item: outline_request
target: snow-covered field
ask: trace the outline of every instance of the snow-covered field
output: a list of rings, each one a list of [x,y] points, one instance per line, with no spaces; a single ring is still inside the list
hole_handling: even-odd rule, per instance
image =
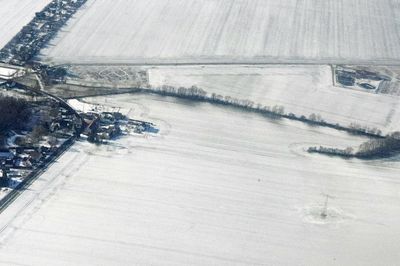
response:
[[[65,62],[110,63],[130,63],[217,62],[221,63],[240,62],[340,62],[397,63],[400,58],[400,31],[398,18],[400,14],[400,4],[394,0],[338,0],[332,1],[310,0],[201,0],[178,0],[170,1],[148,0],[89,0],[48,49],[44,51],[43,59],[59,63]]]
[[[333,86],[331,67],[320,65],[266,65],[264,66],[205,66],[154,67],[149,69],[149,81],[152,86],[168,85],[178,87],[189,87],[195,85],[208,92],[242,99],[247,99],[267,106],[281,105],[285,107],[285,112],[308,116],[313,113],[321,115],[322,118],[331,123],[338,123],[347,127],[351,122],[356,122],[364,126],[377,127],[387,132],[396,130],[400,130],[400,114],[399,110],[400,98],[388,95],[376,94]]]
[[[41,11],[52,0],[0,0],[0,49],[10,41],[22,28],[24,26],[35,16],[35,12]]]
[[[0,265],[262,265],[395,265],[400,259],[400,201],[398,176],[400,165],[398,161],[373,161],[345,160],[303,153],[302,149],[311,144],[320,144],[340,146],[357,145],[362,139],[329,129],[309,127],[299,122],[272,120],[254,114],[238,112],[230,109],[154,96],[123,96],[93,98],[89,101],[132,109],[131,115],[155,122],[161,129],[159,136],[125,137],[107,146],[98,146],[83,142],[77,143],[7,209],[2,213],[0,221]],[[320,217],[325,200],[325,194],[329,195],[328,216],[325,220]]]

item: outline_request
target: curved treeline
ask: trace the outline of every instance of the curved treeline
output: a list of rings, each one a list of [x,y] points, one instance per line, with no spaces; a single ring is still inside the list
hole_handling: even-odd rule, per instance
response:
[[[357,135],[361,135],[373,138],[384,138],[381,131],[377,128],[372,128],[354,123],[352,123],[348,127],[337,124],[329,123],[322,119],[320,115],[312,114],[307,117],[303,116],[298,116],[292,113],[286,113],[284,106],[279,105],[267,106],[255,103],[249,100],[239,99],[229,96],[224,96],[213,93],[210,95],[204,90],[195,86],[189,88],[181,87],[178,88],[171,86],[164,85],[160,87],[154,87],[139,89],[138,92],[145,93],[152,93],[165,96],[170,96],[190,100],[206,102],[214,104],[226,105],[237,108],[262,114],[271,118],[287,118],[287,119],[300,121],[311,125],[327,127]]]

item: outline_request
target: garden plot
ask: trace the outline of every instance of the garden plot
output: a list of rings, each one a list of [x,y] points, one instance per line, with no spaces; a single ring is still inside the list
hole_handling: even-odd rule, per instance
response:
[[[5,45],[35,16],[35,13],[41,11],[52,0],[0,0],[0,27],[1,31],[0,38],[0,49]]]
[[[89,102],[132,109],[133,118],[144,118],[160,125],[160,135],[136,136],[125,137],[109,145],[99,146],[78,142],[45,173],[4,212],[0,221],[0,265],[257,265],[391,265],[399,262],[400,203],[398,175],[400,168],[398,161],[387,160],[363,162],[308,154],[303,151],[304,147],[317,144],[341,146],[356,145],[365,140],[330,129],[310,127],[302,123],[285,120],[269,120],[263,116],[210,105],[206,103],[194,104],[170,98],[151,96],[123,96],[91,98]],[[326,208],[327,216],[322,218],[327,194],[330,198]]]
[[[142,70],[141,68],[128,66],[90,66],[74,65],[72,66],[68,66],[68,72],[71,74],[67,76],[66,83],[72,85],[77,85],[91,87],[110,87],[119,88],[138,87],[143,86],[148,83],[146,71]]]
[[[347,126],[354,122],[363,126],[376,127],[385,132],[400,130],[399,122],[400,118],[399,108],[400,98],[388,95],[377,94],[334,86],[332,70],[330,66],[268,65],[266,66],[205,66],[153,67],[148,70],[150,86],[156,86],[168,85],[178,87],[198,86],[211,94],[213,93],[245,100],[250,100],[257,104],[270,106],[279,105],[284,106],[286,113],[293,113],[299,116],[303,115],[308,117],[312,114],[320,115],[326,122]]]
[[[343,0],[331,1],[309,0],[300,1],[296,0],[223,0],[178,0],[170,1],[148,0],[119,0],[115,1],[101,0],[90,0],[43,53],[42,59],[55,63],[135,63],[139,64],[180,63],[251,63],[300,62],[358,63],[380,64],[387,63],[397,64],[400,57],[400,30],[398,18],[400,14],[400,5],[394,0]]]

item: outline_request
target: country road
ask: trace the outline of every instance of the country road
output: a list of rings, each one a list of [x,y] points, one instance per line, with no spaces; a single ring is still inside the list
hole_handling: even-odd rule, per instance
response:
[[[45,63],[56,66],[140,66],[146,67],[159,66],[230,66],[228,65],[236,66],[241,65],[246,66],[279,65],[355,65],[378,66],[400,66],[400,61],[393,59],[359,60],[352,59],[348,60],[344,58],[342,59],[329,58],[325,59],[309,59],[279,58],[264,58],[260,59],[256,58],[246,59],[242,59],[227,61],[219,59],[215,57],[207,59],[181,59],[183,58],[175,59],[163,59],[159,58],[155,59],[139,59],[131,58],[133,59],[92,58],[89,57],[85,58],[79,58],[79,60],[58,60],[54,63],[51,59],[42,61]]]

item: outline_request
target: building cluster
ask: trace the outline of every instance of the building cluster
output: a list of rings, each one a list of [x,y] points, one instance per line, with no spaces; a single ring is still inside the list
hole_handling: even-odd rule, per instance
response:
[[[42,144],[41,146],[21,147],[17,146],[0,149],[0,160],[1,168],[4,173],[4,169],[33,169],[33,167],[40,163],[40,161],[44,159],[49,156],[54,149],[56,149],[56,146],[51,146],[48,144]]]
[[[83,135],[87,136],[88,141],[96,143],[101,143],[108,140],[114,139],[122,135],[132,133],[141,134],[145,132],[153,133],[157,133],[158,131],[152,123],[138,120],[133,120],[128,118],[122,114],[118,112],[89,112],[87,113],[82,113],[81,116],[86,123],[86,127],[84,131],[83,130]]]
[[[157,133],[158,130],[153,123],[137,120],[130,119],[118,111],[109,112],[99,109],[93,108],[88,112],[78,112],[65,101],[55,96],[50,96],[44,92],[41,92],[41,96],[37,96],[36,100],[31,102],[29,107],[31,116],[30,120],[34,122],[34,126],[27,126],[27,128],[13,129],[9,129],[7,133],[3,133],[3,139],[0,144],[0,188],[12,188],[16,183],[16,179],[25,180],[42,169],[67,147],[78,137],[82,136],[91,142],[98,143],[105,143],[110,140],[129,134]],[[16,83],[17,89],[30,91],[23,85]]]
[[[13,183],[15,178],[23,179],[28,175],[46,165],[58,151],[64,145],[72,140],[78,134],[81,127],[81,120],[76,117],[76,115],[53,101],[36,102],[41,108],[33,108],[36,115],[40,122],[39,126],[34,127],[32,131],[11,131],[7,133],[6,138],[0,149],[0,187],[8,187]],[[49,112],[55,113],[55,115],[48,115]]]
[[[0,187],[8,187],[14,178],[20,179],[27,175],[45,163],[52,156],[53,152],[57,149],[57,145],[52,146],[51,144],[40,144],[42,145],[29,147],[27,146],[18,146],[8,147],[0,149]]]
[[[54,134],[63,135],[71,135],[78,136],[80,133],[82,126],[82,121],[72,112],[71,111],[60,106],[59,108],[58,106],[58,114],[56,117],[48,119],[49,120],[45,122],[46,130]]]
[[[0,51],[0,61],[1,61],[17,65],[23,65],[30,61],[56,34],[57,32],[87,0],[54,0],[41,11],[35,14],[35,17]]]
[[[391,81],[391,78],[385,75],[378,73],[369,71],[362,69],[356,69],[340,67],[337,67],[335,71],[336,81],[340,84],[344,86],[350,87],[357,86],[363,89],[370,90],[374,90],[378,87],[381,82],[386,81]]]

